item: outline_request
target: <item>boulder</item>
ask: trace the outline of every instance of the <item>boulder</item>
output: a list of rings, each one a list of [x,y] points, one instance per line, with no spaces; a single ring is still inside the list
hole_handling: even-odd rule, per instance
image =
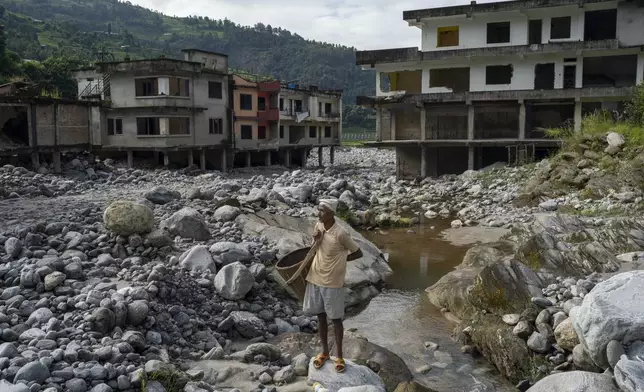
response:
[[[182,254],[179,258],[180,265],[186,269],[195,272],[202,272],[208,270],[214,273],[216,272],[216,264],[206,246],[201,245],[197,245]]]
[[[234,326],[237,331],[243,337],[251,339],[261,336],[266,332],[266,326],[264,322],[254,314],[246,311],[235,311],[231,313],[231,317],[234,323]]]
[[[5,380],[0,380],[0,391],[5,392],[29,392],[30,390],[28,386],[22,383],[15,384],[15,385]]]
[[[171,234],[184,238],[190,238],[199,241],[205,241],[211,238],[211,235],[207,225],[202,215],[196,210],[192,208],[186,207],[174,213],[170,218],[165,220],[161,223],[162,227],[166,227]]]
[[[577,334],[574,329],[572,322],[570,317],[562,322],[555,328],[554,332],[557,343],[560,347],[569,351],[572,351],[576,345],[580,343]]]
[[[527,391],[530,392],[569,392],[573,391],[578,392],[620,392],[610,375],[580,371],[572,371],[570,372],[552,374],[540,380]]]
[[[166,204],[170,202],[181,198],[181,194],[177,191],[170,190],[164,187],[157,187],[152,190],[148,192],[144,195],[145,199],[146,199],[155,204],[162,205]]]
[[[590,293],[586,295],[580,307],[574,308],[571,312],[574,328],[580,341],[596,365],[603,369],[609,366],[606,354],[606,347],[611,340],[615,340],[626,346],[633,341],[644,339],[644,271],[632,271],[618,274],[596,285]]]
[[[330,392],[337,392],[343,388],[354,387],[371,386],[375,387],[377,391],[385,392],[385,386],[380,378],[372,370],[365,366],[359,365],[349,360],[345,360],[346,366],[344,373],[337,373],[333,366],[325,366],[318,370],[313,366],[313,360],[309,362],[308,379],[308,384],[319,383]]]
[[[624,136],[618,133],[614,132],[610,132],[606,137],[607,144],[611,147],[620,147],[625,143],[625,139]]]
[[[620,389],[625,392],[638,392],[644,390],[644,363],[640,360],[634,360],[630,359],[624,354],[617,363],[614,369],[615,380]]]
[[[213,217],[216,221],[223,222],[228,222],[233,220],[239,215],[241,211],[239,208],[227,205],[224,205],[215,210]]]
[[[249,269],[239,262],[236,262],[225,266],[216,274],[214,281],[214,285],[219,295],[228,300],[238,300],[244,298],[248,292],[252,289],[256,279]]]
[[[104,224],[106,229],[116,234],[126,236],[133,234],[138,234],[147,233],[151,231],[154,225],[154,215],[151,209],[141,204],[129,201],[122,200],[111,203],[105,211],[103,215]]]
[[[22,366],[15,375],[14,379],[14,383],[17,383],[19,381],[23,381],[28,383],[33,381],[42,384],[46,379],[50,377],[50,373],[48,367],[39,361],[33,361]]]

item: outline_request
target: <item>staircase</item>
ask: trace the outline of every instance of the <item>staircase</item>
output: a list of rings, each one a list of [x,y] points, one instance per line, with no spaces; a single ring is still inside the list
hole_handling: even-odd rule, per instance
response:
[[[110,74],[104,74],[102,78],[98,80],[90,82],[85,88],[85,89],[80,92],[78,96],[79,99],[96,99],[100,100],[108,98],[111,96],[111,78]]]

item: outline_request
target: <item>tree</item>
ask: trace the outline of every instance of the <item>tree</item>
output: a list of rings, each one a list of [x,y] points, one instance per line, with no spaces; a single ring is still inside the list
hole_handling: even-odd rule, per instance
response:
[[[6,10],[4,6],[0,5],[0,18],[4,18],[3,17],[5,13],[5,9]]]
[[[107,30],[109,35],[111,35],[112,31],[112,26],[111,21],[109,24],[108,22]]]

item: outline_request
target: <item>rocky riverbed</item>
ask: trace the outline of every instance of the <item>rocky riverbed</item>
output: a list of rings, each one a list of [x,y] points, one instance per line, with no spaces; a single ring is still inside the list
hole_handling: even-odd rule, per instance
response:
[[[397,181],[394,176],[393,151],[350,149],[336,151],[336,166],[317,169],[315,153],[310,156],[311,165],[302,169],[248,169],[225,174],[189,168],[175,171],[155,168],[126,169],[120,162],[95,160],[91,156],[66,158],[64,175],[50,175],[47,165],[32,170],[8,164],[0,168],[0,337],[0,387],[12,391],[132,391],[144,388],[155,391],[274,390],[308,390],[307,382],[320,381],[331,390],[369,385],[365,391],[420,390],[402,360],[392,353],[357,336],[346,357],[354,360],[341,378],[332,372],[311,370],[307,363],[314,352],[317,320],[301,314],[299,306],[272,267],[280,256],[309,243],[317,200],[331,196],[340,200],[340,216],[355,227],[413,226],[438,217],[450,219],[454,228],[477,225],[512,229],[501,241],[470,248],[461,265],[427,290],[430,300],[451,318],[463,321],[458,333],[465,353],[481,353],[521,390],[541,391],[564,382],[550,381],[561,372],[591,388],[604,385],[635,392],[640,384],[639,329],[644,315],[636,300],[642,274],[630,271],[611,278],[618,271],[639,269],[637,256],[644,245],[644,229],[636,218],[616,217],[615,211],[639,211],[643,197],[630,176],[627,183],[600,182],[602,155],[583,153],[517,168],[491,167],[480,172],[418,181]],[[347,270],[347,306],[360,304],[376,295],[392,271],[378,249],[354,231],[365,256]],[[588,144],[588,150],[599,149],[617,160],[622,158],[614,137]],[[549,182],[546,193],[529,185],[536,177]],[[570,171],[577,173],[572,188],[562,194],[558,184],[569,184]],[[587,372],[613,369],[616,385],[611,376]],[[592,198],[584,184],[605,184],[593,189]],[[561,165],[575,166],[566,172]]]

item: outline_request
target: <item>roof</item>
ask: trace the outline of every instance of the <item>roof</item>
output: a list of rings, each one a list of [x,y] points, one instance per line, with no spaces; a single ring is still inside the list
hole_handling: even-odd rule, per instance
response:
[[[516,0],[506,1],[478,4],[473,0],[470,4],[464,5],[452,6],[403,11],[403,20],[408,21],[415,21],[422,18],[433,18],[464,15],[470,15],[474,13],[503,12],[530,9],[556,7],[584,4],[610,2],[612,0]]]
[[[224,57],[228,57],[228,55],[223,53],[211,51],[204,50],[200,49],[192,48],[186,48],[188,49],[183,49],[180,51],[185,52],[200,52],[205,53],[222,56]]]

